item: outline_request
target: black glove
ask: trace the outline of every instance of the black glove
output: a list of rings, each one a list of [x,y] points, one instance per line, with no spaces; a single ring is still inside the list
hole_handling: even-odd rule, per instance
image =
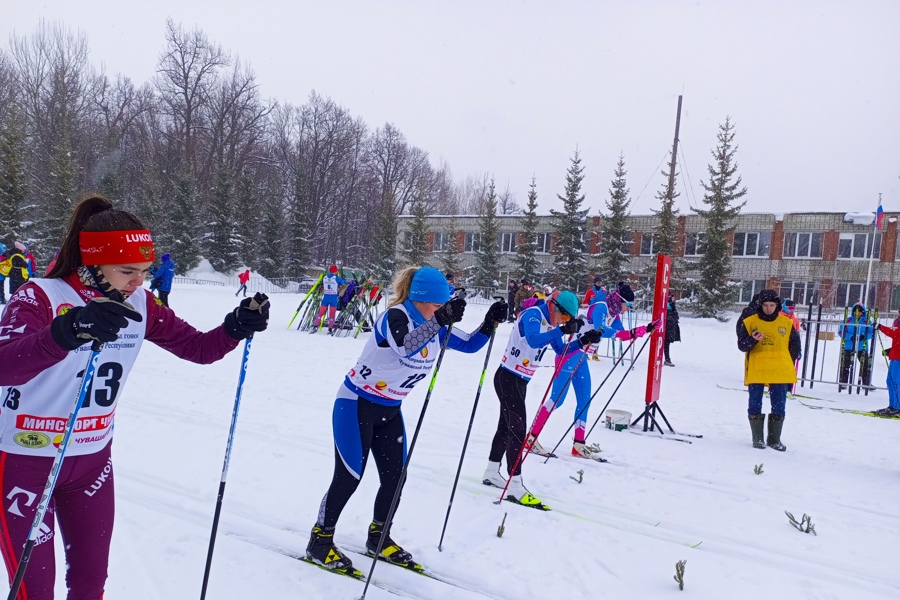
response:
[[[264,331],[267,327],[269,315],[269,298],[264,294],[257,292],[253,297],[242,300],[238,307],[224,318],[224,327],[229,336],[237,340],[252,338],[254,333]]]
[[[487,311],[485,318],[485,323],[497,323],[506,321],[508,316],[509,306],[505,300],[499,300],[492,304]]]
[[[661,323],[661,319],[658,319],[653,321],[646,326],[646,332],[648,333],[652,333],[655,329],[659,327]]]
[[[559,326],[560,330],[566,335],[568,335],[576,333],[583,327],[585,323],[584,319],[580,317],[575,317],[577,318],[573,318]]]
[[[582,348],[589,346],[589,345],[598,343],[602,338],[602,331],[595,329],[591,329],[580,336],[579,341]]]
[[[66,351],[71,351],[92,340],[101,343],[113,342],[117,339],[119,330],[128,326],[128,319],[140,323],[144,318],[128,302],[118,302],[106,297],[98,297],[91,300],[86,306],[71,308],[65,313],[54,318],[51,324],[51,334],[55,342]]]
[[[460,297],[454,297],[434,312],[434,317],[441,326],[449,326],[462,320],[465,311],[466,301]]]

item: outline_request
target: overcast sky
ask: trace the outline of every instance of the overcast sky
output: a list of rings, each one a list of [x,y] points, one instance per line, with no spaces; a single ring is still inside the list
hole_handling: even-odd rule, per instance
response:
[[[312,90],[332,98],[374,129],[390,121],[431,156],[433,165],[446,160],[458,182],[468,175],[492,173],[500,190],[509,185],[523,205],[532,176],[536,176],[541,214],[558,206],[570,160],[578,147],[585,169],[584,191],[592,214],[604,207],[618,154],[624,153],[634,214],[648,213],[665,178],[659,172],[673,140],[677,95],[684,94],[679,160],[679,207],[684,214],[701,199],[719,124],[729,115],[736,126],[739,173],[748,189],[746,212],[835,211],[874,211],[881,191],[886,211],[900,211],[900,0],[693,1],[669,0],[438,1],[158,0],[137,3],[113,0],[0,0],[0,40],[7,49],[9,34],[31,35],[42,17],[86,33],[96,65],[139,82],[149,81],[164,43],[164,24],[167,16],[189,28],[195,26],[255,69],[264,97],[301,105]]]

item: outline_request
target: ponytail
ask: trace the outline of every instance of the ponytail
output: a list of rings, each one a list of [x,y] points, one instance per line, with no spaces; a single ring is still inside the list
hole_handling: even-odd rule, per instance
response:
[[[413,277],[420,267],[416,266],[408,266],[398,272],[392,282],[392,287],[393,295],[388,304],[388,308],[404,303],[409,298],[409,294]]]
[[[143,230],[147,229],[143,222],[136,216],[129,212],[115,209],[110,201],[99,193],[89,193],[76,207],[71,218],[59,252],[58,258],[52,269],[46,274],[46,278],[61,278],[75,271],[82,265],[82,261],[79,240],[79,235],[82,231],[95,232],[127,230]]]

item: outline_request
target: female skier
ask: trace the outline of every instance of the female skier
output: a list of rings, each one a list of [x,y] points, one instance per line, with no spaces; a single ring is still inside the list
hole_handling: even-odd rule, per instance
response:
[[[614,337],[626,341],[642,337],[647,333],[651,333],[658,326],[657,322],[627,330],[621,325],[620,315],[629,309],[634,296],[627,284],[620,283],[615,292],[609,294],[606,302],[598,302],[592,305],[591,322],[582,325],[578,339],[579,343],[568,348],[559,342],[551,344],[557,354],[556,361],[558,372],[554,380],[551,394],[540,408],[529,437],[537,439],[553,410],[564,403],[570,382],[575,391],[577,401],[573,447],[570,453],[574,456],[598,459],[594,455],[594,451],[585,444],[587,417],[590,407],[591,381],[588,363],[582,359],[580,350],[584,347],[589,355],[594,351],[591,347],[601,339]],[[605,308],[611,300],[620,304],[618,312],[610,325],[606,324]],[[535,451],[544,450],[535,442]],[[625,299],[629,294],[630,300]]]
[[[328,327],[328,331],[329,335],[333,334],[333,330],[336,310],[338,306],[338,296],[339,286],[346,284],[345,280],[337,275],[338,269],[336,265],[329,266],[329,274],[322,279],[323,294],[319,310],[313,327],[310,333],[316,333],[319,329],[327,308],[329,312]]]
[[[525,443],[526,425],[525,398],[528,384],[539,366],[547,345],[552,344],[562,349],[569,345],[563,340],[565,335],[574,333],[580,328],[581,320],[573,318],[578,309],[578,299],[571,291],[556,292],[546,303],[542,299],[527,307],[528,300],[523,302],[523,309],[511,332],[507,346],[494,378],[494,385],[500,404],[500,416],[490,451],[488,464],[483,476],[483,484],[507,489],[506,499],[526,506],[547,510],[546,506],[525,488],[522,479],[519,455]],[[507,481],[500,473],[501,460],[505,454],[507,461],[506,470],[511,480],[507,488]],[[534,439],[532,450],[539,453],[544,452]],[[571,349],[581,349],[580,343],[572,342]]]
[[[369,452],[373,453],[381,484],[375,499],[373,520],[369,527],[366,549],[373,557],[383,532],[385,540],[378,558],[410,569],[421,570],[410,554],[391,539],[388,515],[406,458],[406,436],[400,405],[416,385],[427,377],[445,340],[448,348],[469,353],[477,351],[486,344],[497,323],[504,321],[507,313],[507,304],[499,300],[490,307],[482,324],[475,333],[464,333],[450,327],[462,319],[466,303],[463,298],[450,298],[448,282],[438,270],[430,267],[408,267],[398,273],[393,283],[394,295],[386,311],[376,319],[374,330],[355,365],[346,376],[337,392],[332,419],[335,450],[335,467],[332,482],[321,503],[306,551],[307,559],[325,568],[358,577],[363,575],[354,568],[350,559],[334,545],[334,532],[341,512],[358,486],[366,466]]]
[[[103,343],[93,384],[81,410],[34,550],[18,596],[19,600],[52,600],[55,580],[54,536],[57,521],[64,539],[68,599],[102,599],[106,579],[114,514],[114,488],[111,446],[116,403],[144,340],[152,341],[181,358],[205,365],[216,361],[235,348],[239,341],[267,328],[268,300],[262,295],[244,301],[225,317],[224,324],[206,333],[199,332],[158,302],[142,285],[154,257],[153,241],[144,224],[135,215],[115,208],[102,196],[90,196],[75,208],[58,260],[45,279],[36,279],[23,285],[10,299],[10,308],[0,322],[5,335],[0,342],[0,389],[4,402],[0,418],[0,494],[10,501],[0,521],[0,549],[12,580],[66,423],[74,404],[93,341]]]

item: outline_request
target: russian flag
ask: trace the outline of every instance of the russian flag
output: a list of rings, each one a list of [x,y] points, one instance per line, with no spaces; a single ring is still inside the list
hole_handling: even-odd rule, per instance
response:
[[[876,212],[875,220],[877,229],[882,229],[882,223],[884,216],[884,210],[880,202]]]

